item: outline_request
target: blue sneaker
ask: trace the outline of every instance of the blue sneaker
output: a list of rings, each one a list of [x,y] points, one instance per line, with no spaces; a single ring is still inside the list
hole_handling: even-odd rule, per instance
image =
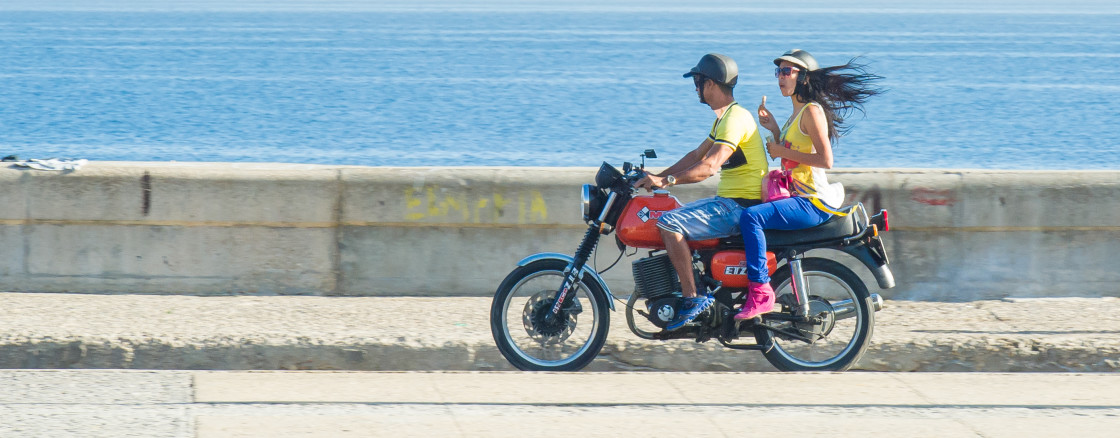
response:
[[[674,330],[694,320],[700,314],[711,306],[715,300],[709,296],[696,296],[698,297],[684,298],[680,313],[674,319],[666,328],[668,330]]]

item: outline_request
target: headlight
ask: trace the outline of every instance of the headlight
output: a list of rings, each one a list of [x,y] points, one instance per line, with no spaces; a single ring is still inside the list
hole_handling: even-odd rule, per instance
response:
[[[593,187],[595,187],[590,184],[584,184],[582,187],[581,200],[581,204],[582,214],[585,222],[591,220],[591,199]]]

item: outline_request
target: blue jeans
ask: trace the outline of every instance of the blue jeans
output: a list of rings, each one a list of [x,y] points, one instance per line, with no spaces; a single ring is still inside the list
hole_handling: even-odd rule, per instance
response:
[[[832,214],[822,211],[812,204],[808,198],[798,197],[791,197],[785,199],[764,203],[746,209],[741,213],[740,226],[745,246],[748,280],[758,283],[768,283],[770,279],[767,267],[766,248],[764,229],[793,230],[809,228],[823,223],[831,218]]]
[[[739,220],[743,208],[734,199],[719,197],[712,197],[695,201],[673,210],[664,213],[658,221],[657,226],[664,230],[683,235],[686,240],[692,241],[728,237],[739,233]],[[758,201],[743,200],[749,205]]]

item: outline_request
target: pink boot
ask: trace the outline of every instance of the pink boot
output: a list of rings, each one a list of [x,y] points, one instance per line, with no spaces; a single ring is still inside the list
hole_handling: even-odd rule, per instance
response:
[[[767,283],[760,283],[750,282],[748,290],[748,297],[740,312],[734,316],[734,320],[747,320],[772,311],[775,303],[776,296],[771,286]]]

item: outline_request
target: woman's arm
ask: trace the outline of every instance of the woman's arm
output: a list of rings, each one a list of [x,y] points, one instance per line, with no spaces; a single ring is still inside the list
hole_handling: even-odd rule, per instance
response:
[[[768,130],[772,133],[774,139],[777,139],[781,137],[781,130],[778,126],[771,112],[766,107],[766,96],[762,96],[762,101],[757,111],[759,123],[760,126]]]
[[[768,152],[775,157],[785,158],[805,165],[827,169],[831,169],[833,165],[833,157],[830,140],[828,134],[828,121],[821,106],[811,105],[806,109],[806,113],[802,118],[799,128],[808,134],[814,146],[815,153],[802,153],[774,144],[768,145]]]

